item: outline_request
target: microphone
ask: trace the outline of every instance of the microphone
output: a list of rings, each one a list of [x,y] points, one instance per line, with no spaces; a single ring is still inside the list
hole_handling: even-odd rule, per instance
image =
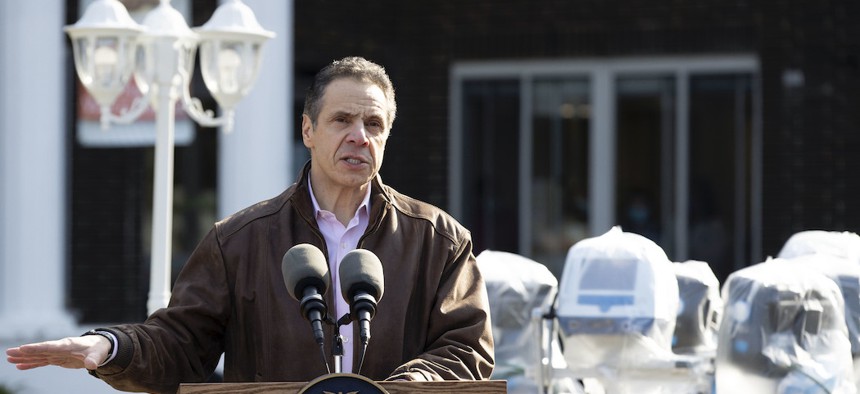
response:
[[[358,321],[360,325],[360,339],[365,347],[370,339],[370,321],[375,314],[377,303],[382,297],[384,289],[383,267],[378,257],[373,253],[364,249],[356,249],[347,253],[341,261],[339,269],[339,276],[341,283],[341,289],[343,297],[350,306],[350,316],[353,321]]]
[[[306,243],[296,245],[289,249],[283,257],[281,266],[285,285],[290,295],[301,303],[301,310],[303,317],[311,323],[314,337],[319,346],[324,348],[324,333],[322,324],[327,312],[325,301],[322,296],[327,290],[330,285],[330,277],[328,273],[328,265],[322,252],[315,246]]]

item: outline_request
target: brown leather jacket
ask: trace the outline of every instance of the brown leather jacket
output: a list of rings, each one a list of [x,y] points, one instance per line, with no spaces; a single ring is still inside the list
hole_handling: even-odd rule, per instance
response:
[[[299,304],[286,291],[281,270],[282,257],[289,248],[302,242],[318,246],[327,257],[325,241],[315,221],[307,184],[308,165],[297,182],[279,196],[250,207],[216,224],[195,250],[176,281],[169,307],[156,312],[144,323],[111,327],[120,339],[118,358],[96,371],[98,376],[119,390],[143,390],[153,392],[175,392],[180,382],[203,382],[215,368],[222,351],[225,355],[224,381],[232,382],[277,381],[309,381],[326,373],[323,356],[312,335],[310,324],[301,315]],[[426,380],[488,379],[495,364],[487,293],[473,254],[470,233],[442,210],[403,195],[382,183],[378,176],[372,181],[371,221],[358,246],[376,253],[383,265],[385,291],[371,324],[371,337],[361,374],[375,380],[391,379]],[[328,305],[334,305],[333,294],[340,289],[330,289],[325,295]],[[334,366],[329,343],[324,351],[330,365]],[[333,338],[334,328],[327,325],[327,343]]]

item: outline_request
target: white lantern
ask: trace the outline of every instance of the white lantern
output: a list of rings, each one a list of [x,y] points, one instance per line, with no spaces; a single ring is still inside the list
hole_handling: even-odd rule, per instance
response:
[[[71,38],[73,48],[75,65],[79,78],[84,86],[100,106],[102,112],[109,111],[111,105],[119,94],[125,89],[134,68],[133,53],[136,38],[143,29],[130,16],[124,6],[117,0],[97,0],[89,6],[80,20],[64,29]]]
[[[151,106],[156,115],[155,152],[150,290],[147,308],[150,313],[168,303],[170,281],[173,185],[173,157],[176,102],[180,99],[187,114],[200,125],[210,127],[222,126],[229,132],[233,123],[233,107],[250,89],[257,75],[263,42],[275,35],[259,26],[252,11],[239,0],[232,0],[219,7],[211,19],[195,33],[189,28],[182,15],[170,5],[170,0],[163,0],[145,16],[142,26],[134,22],[123,5],[117,0],[95,0],[76,24],[65,28],[73,42],[76,68],[81,81],[100,106],[102,127],[106,129],[111,122],[131,123]],[[198,40],[202,41],[201,58],[204,81],[224,111],[223,117],[215,118],[212,111],[204,110],[200,100],[191,97],[189,90]],[[127,85],[133,72],[142,97],[116,116],[111,113],[110,106]]]
[[[190,81],[193,69],[194,58],[197,42],[197,36],[187,25],[182,15],[167,2],[163,1],[157,7],[147,13],[143,21],[144,31],[138,39],[135,58],[135,76],[138,87],[144,95],[149,95],[153,107],[157,107],[156,101],[159,94],[169,94],[172,100],[178,99],[182,93],[182,89],[186,89]],[[159,87],[170,89],[165,92],[158,92]]]
[[[250,91],[258,74],[260,63],[262,46],[265,41],[275,36],[273,32],[263,30],[251,9],[239,0],[231,0],[218,7],[209,21],[199,28],[194,29],[200,37],[200,59],[202,76],[207,87],[217,102],[225,111],[229,111]]]

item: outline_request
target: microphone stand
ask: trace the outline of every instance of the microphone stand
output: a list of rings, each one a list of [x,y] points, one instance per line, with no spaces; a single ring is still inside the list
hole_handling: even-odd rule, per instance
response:
[[[334,373],[341,373],[342,369],[342,359],[344,351],[343,348],[343,339],[339,332],[339,328],[336,336],[335,334],[334,340],[334,344],[332,350],[334,361],[335,370]]]
[[[334,359],[335,367],[335,373],[342,373],[342,360],[344,352],[343,343],[343,337],[340,333],[340,329],[342,325],[348,324],[351,322],[350,315],[347,313],[340,318],[336,323],[336,326],[334,340],[334,344],[332,348],[332,354]]]

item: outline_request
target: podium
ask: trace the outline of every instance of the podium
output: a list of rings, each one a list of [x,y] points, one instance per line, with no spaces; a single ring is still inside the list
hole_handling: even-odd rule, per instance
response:
[[[487,381],[434,381],[428,382],[380,381],[375,383],[390,394],[432,394],[445,393],[506,394],[506,380],[489,380]],[[299,393],[311,383],[305,382],[272,382],[268,383],[219,383],[181,384],[177,394],[295,394]]]

